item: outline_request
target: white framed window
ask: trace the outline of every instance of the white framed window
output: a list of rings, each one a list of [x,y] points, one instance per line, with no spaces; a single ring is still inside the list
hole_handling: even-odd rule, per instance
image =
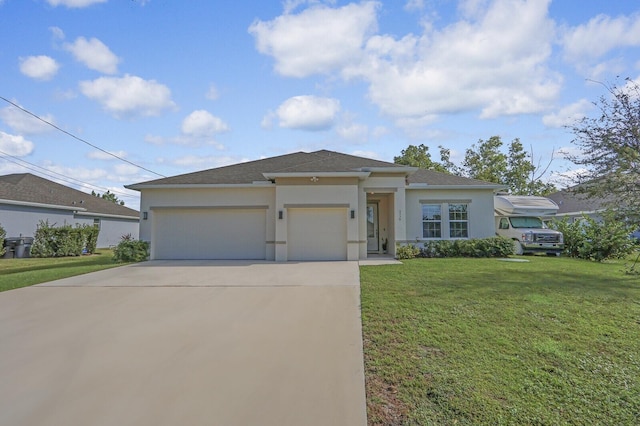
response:
[[[438,239],[442,238],[442,204],[422,204],[423,238],[427,238]]]
[[[449,199],[432,200],[426,199],[420,201],[422,212],[422,239],[468,239],[470,234],[469,229],[469,206],[472,200],[468,199],[463,200]]]
[[[469,234],[468,229],[468,204],[464,203],[457,204],[448,204],[449,218],[449,237],[453,239],[462,238],[468,238]]]

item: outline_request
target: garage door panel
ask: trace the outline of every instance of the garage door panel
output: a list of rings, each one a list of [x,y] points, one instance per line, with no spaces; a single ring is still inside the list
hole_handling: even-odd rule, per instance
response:
[[[154,213],[154,236],[152,240],[155,259],[264,259],[266,251],[265,237],[266,233],[266,225],[265,210],[259,209],[174,209],[168,209]]]
[[[347,260],[347,210],[342,208],[327,208],[313,209],[293,208],[288,210],[288,227],[287,234],[288,260]]]

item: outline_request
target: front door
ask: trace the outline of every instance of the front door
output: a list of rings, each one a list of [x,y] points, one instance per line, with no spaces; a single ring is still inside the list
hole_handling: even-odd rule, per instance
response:
[[[378,210],[378,203],[368,203],[367,206],[367,252],[379,252]]]

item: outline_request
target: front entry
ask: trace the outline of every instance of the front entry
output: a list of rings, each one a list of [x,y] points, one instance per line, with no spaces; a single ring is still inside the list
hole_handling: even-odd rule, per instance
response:
[[[367,252],[379,252],[379,231],[378,208],[378,203],[368,203],[367,206]]]

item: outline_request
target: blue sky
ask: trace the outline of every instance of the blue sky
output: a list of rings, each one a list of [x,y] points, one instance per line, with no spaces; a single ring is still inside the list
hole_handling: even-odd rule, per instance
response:
[[[537,160],[547,163],[555,150],[551,179],[576,171],[558,152],[572,150],[571,135],[563,126],[580,117],[597,113],[591,104],[607,91],[599,82],[616,83],[616,77],[637,79],[640,74],[640,6],[636,0],[554,0],[408,0],[351,2],[334,0],[239,1],[101,0],[0,0],[0,95],[74,135],[130,162],[120,161],[38,121],[4,101],[0,101],[0,174],[31,172],[89,191],[110,189],[134,208],[138,208],[137,193],[122,188],[126,184],[298,151],[327,149],[390,161],[410,144],[426,144],[437,161],[439,144],[452,150],[453,160],[459,162],[471,144],[498,134],[506,143],[518,137]]]

